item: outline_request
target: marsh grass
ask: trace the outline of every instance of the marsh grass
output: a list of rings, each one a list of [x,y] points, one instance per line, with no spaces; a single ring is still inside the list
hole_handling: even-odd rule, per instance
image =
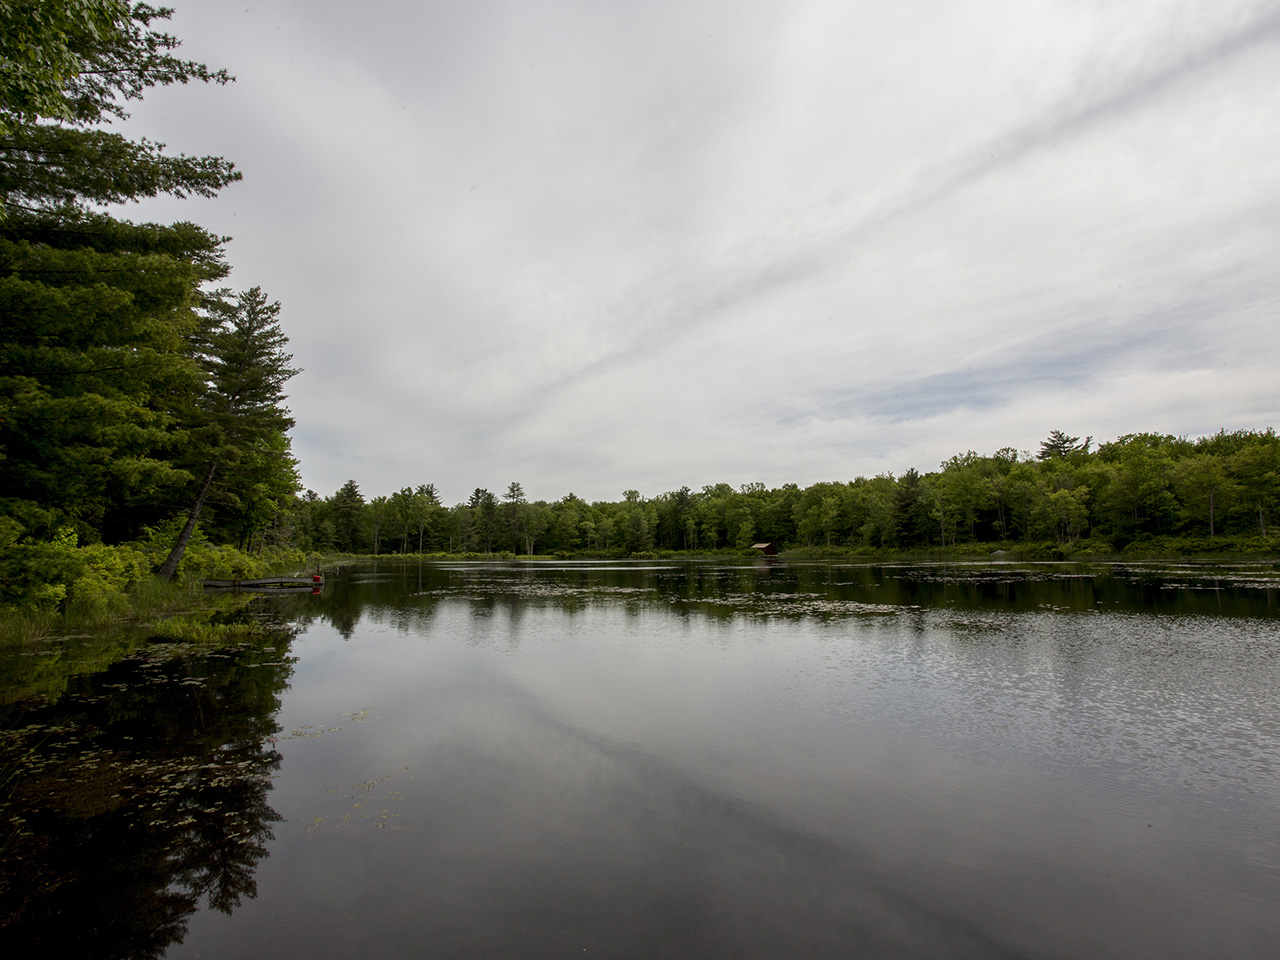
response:
[[[251,620],[229,621],[214,619],[220,615],[225,615],[225,611],[192,611],[159,620],[149,625],[150,638],[202,645],[218,645],[250,639],[261,635],[265,632],[262,625]],[[249,599],[243,598],[241,605]]]
[[[180,610],[196,606],[197,600],[189,586],[162,582],[151,577],[135,585],[121,601],[110,603],[68,601],[62,610],[28,606],[0,606],[0,647],[25,646],[77,635],[94,634],[164,618],[173,618]]]
[[[54,611],[40,609],[5,607],[0,609],[0,647],[23,646],[34,644],[54,638],[62,633],[62,615]]]

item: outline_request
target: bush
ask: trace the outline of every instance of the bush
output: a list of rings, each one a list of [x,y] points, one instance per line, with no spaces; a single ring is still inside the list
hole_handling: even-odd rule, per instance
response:
[[[1256,535],[1223,535],[1215,537],[1195,536],[1171,537],[1165,536],[1143,537],[1126,544],[1123,553],[1126,558],[1145,558],[1229,556],[1275,556],[1280,553],[1280,544],[1277,540]]]
[[[58,531],[51,542],[32,542],[30,538],[21,538],[22,527],[0,521],[0,605],[42,611],[65,613],[80,618],[127,612],[133,591],[150,580],[153,572],[167,555],[181,525],[176,521],[146,531],[142,541],[115,546],[100,544],[77,546],[77,536],[70,526]],[[178,571],[179,580],[212,579],[241,579],[266,575],[276,568],[303,568],[307,558],[300,550],[285,548],[270,550],[262,557],[252,556],[232,547],[213,545],[198,532],[192,538]]]
[[[204,541],[196,543],[194,539],[189,543],[175,576],[184,581],[199,579],[243,579],[266,575],[266,565],[262,560],[229,546],[217,546]]]
[[[83,571],[83,564],[76,555],[76,550],[62,542],[48,543],[33,543],[27,542],[12,545],[0,551],[0,603],[50,610],[60,607],[67,595],[67,586]]]
[[[29,542],[11,543],[0,550],[0,603],[45,610],[66,609],[82,614],[119,610],[127,606],[129,589],[150,576],[151,568],[143,551],[128,546],[111,547],[100,544],[78,547],[72,528],[62,528],[49,543]]]
[[[81,565],[80,573],[66,586],[67,611],[85,614],[93,612],[122,612],[128,607],[128,591],[151,576],[151,566],[145,553],[129,545],[113,547],[99,544],[76,549],[76,559]]]

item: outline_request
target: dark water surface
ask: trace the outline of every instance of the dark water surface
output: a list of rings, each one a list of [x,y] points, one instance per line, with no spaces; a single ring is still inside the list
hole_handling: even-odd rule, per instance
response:
[[[741,563],[378,564],[331,573],[323,596],[262,601],[269,636],[228,646],[147,644],[120,660],[66,641],[1,657],[4,944],[103,957],[889,957],[1179,958],[1280,956],[1280,577],[1277,565],[1079,567],[1068,565],[849,566]]]

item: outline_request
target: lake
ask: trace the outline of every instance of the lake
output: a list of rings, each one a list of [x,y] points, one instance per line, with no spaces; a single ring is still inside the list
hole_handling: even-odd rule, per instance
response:
[[[330,570],[321,595],[260,599],[226,617],[260,621],[266,634],[225,644],[142,642],[122,657],[91,636],[34,644],[1,656],[3,943],[82,957],[664,957],[1177,958],[1280,957],[1280,565],[836,564],[759,561],[728,562],[377,563]]]

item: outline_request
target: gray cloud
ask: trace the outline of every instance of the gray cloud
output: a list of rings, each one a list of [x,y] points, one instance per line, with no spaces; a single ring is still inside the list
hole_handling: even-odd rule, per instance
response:
[[[1151,0],[1124,5],[1053,2],[723,4],[433,3],[377,6],[281,0],[240,8],[189,0],[174,20],[188,53],[237,73],[234,89],[161,91],[141,105],[131,126],[187,152],[216,152],[237,159],[247,178],[214,202],[146,204],[146,217],[194,219],[232,236],[233,281],[277,295],[304,374],[294,383],[295,443],[307,484],[327,493],[351,476],[372,492],[432,480],[451,498],[519,478],[533,496],[616,497],[623,488],[754,480],[806,482],[934,463],[964,448],[1031,447],[1052,426],[1090,433],[1270,426],[1280,409],[1266,373],[1280,358],[1273,336],[1280,245],[1279,12],[1272,3]]]

